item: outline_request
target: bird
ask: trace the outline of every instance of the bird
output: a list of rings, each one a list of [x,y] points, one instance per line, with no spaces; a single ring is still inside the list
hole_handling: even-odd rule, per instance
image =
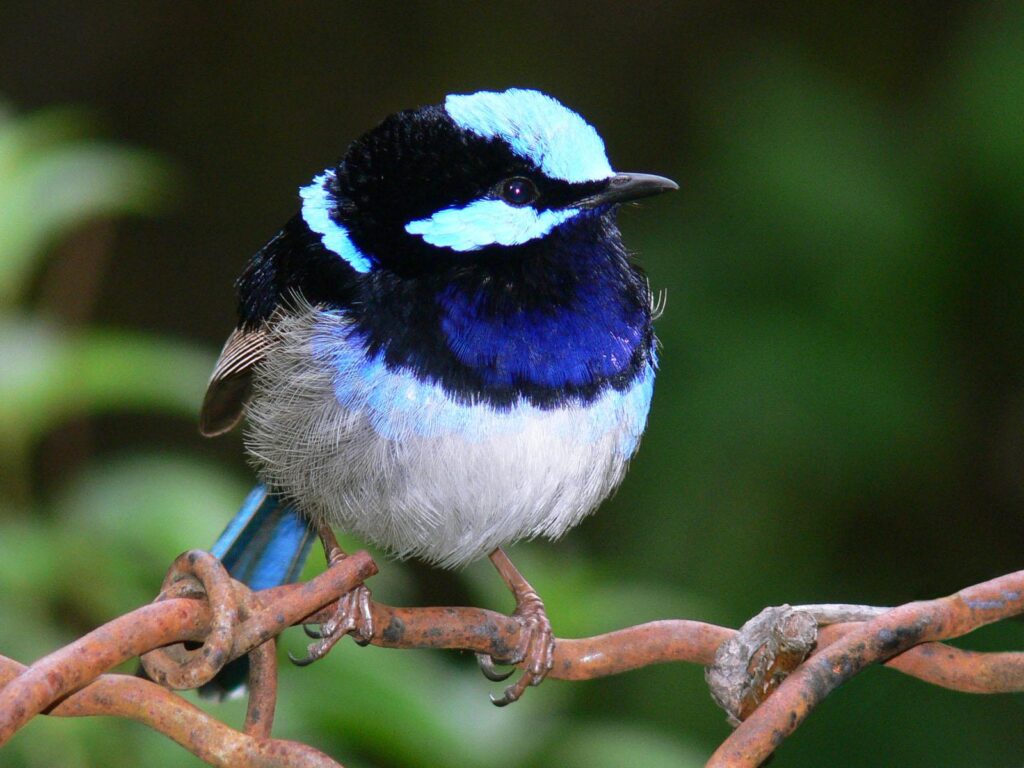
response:
[[[350,144],[343,157],[299,189],[300,209],[252,258],[237,281],[238,320],[215,365],[202,406],[199,431],[217,436],[245,421],[244,444],[260,481],[212,549],[234,577],[259,590],[296,579],[316,537],[331,563],[345,557],[332,532],[337,527],[400,558],[414,557],[441,568],[455,568],[488,556],[513,594],[525,641],[506,658],[479,657],[482,670],[492,681],[505,679],[494,664],[522,665],[522,676],[491,701],[504,706],[541,681],[552,666],[554,642],[544,603],[504,552],[511,543],[540,536],[556,539],[588,515],[619,486],[646,426],[657,365],[652,294],[647,277],[623,244],[615,216],[623,203],[679,188],[662,175],[613,172],[601,136],[581,115],[539,90],[514,88],[447,95],[441,103],[396,112]],[[317,630],[303,664],[321,657],[346,633],[365,644],[375,635],[367,587],[360,586],[340,600],[337,615]]]

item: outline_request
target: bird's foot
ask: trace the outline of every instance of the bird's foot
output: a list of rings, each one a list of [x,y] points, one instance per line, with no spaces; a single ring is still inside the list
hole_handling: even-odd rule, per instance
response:
[[[505,706],[519,699],[528,687],[539,685],[553,667],[555,643],[553,632],[543,603],[537,594],[521,575],[502,550],[498,548],[490,557],[516,598],[516,608],[511,617],[521,625],[520,642],[514,654],[508,658],[497,659],[485,654],[477,654],[478,663],[484,675],[490,680],[501,681],[511,676],[515,670],[500,672],[495,668],[497,664],[509,664],[523,667],[523,674],[499,696],[490,696],[492,703],[498,706]]]
[[[525,595],[512,617],[520,623],[523,640],[513,658],[496,660],[489,656],[478,654],[478,662],[485,676],[496,681],[507,679],[515,670],[505,673],[495,670],[495,663],[523,665],[523,674],[499,696],[490,695],[493,705],[501,707],[518,700],[529,686],[539,685],[553,666],[555,641],[543,603],[536,594]]]
[[[371,603],[371,592],[366,586],[360,585],[340,597],[334,615],[326,622],[318,626],[312,625],[304,625],[304,632],[318,641],[307,645],[307,654],[302,657],[297,657],[289,653],[290,661],[299,666],[306,666],[322,658],[346,635],[351,634],[358,645],[365,646],[372,641],[374,634],[374,624]],[[328,550],[328,565],[333,566],[348,556],[334,543]],[[328,548],[327,541],[324,548]]]

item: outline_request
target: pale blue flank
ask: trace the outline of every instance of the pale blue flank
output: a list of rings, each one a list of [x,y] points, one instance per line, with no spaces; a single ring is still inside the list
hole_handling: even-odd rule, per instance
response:
[[[446,98],[445,108],[450,117],[462,128],[485,138],[499,138],[507,142],[516,154],[531,161],[548,176],[574,183],[606,179],[613,175],[602,140],[594,128],[578,114],[547,95],[535,90],[511,89],[502,92],[482,92],[466,95],[451,95]]]
[[[327,190],[327,185],[333,178],[333,171],[329,169],[315,178],[312,183],[299,189],[303,202],[301,211],[304,220],[311,230],[321,236],[321,241],[326,248],[339,256],[351,265],[357,272],[364,273],[369,272],[372,266],[370,259],[358,249],[352,241],[347,230],[331,218],[333,203]]]
[[[622,398],[622,406],[627,420],[628,428],[624,431],[620,440],[619,451],[624,456],[630,457],[636,452],[641,437],[644,431],[653,394],[655,375],[655,366],[649,363],[644,369],[640,379],[633,384],[625,393],[612,393]]]
[[[454,401],[437,382],[420,380],[411,371],[387,369],[381,353],[367,360],[364,347],[357,334],[344,322],[342,313],[326,313],[312,342],[312,356],[332,370],[336,398],[344,408],[367,414],[377,434],[391,440],[401,441],[414,435],[425,437],[457,436],[464,439],[477,441],[498,435],[518,432],[540,419],[551,418],[555,429],[576,440],[596,442],[615,429],[623,429],[617,450],[625,457],[633,455],[644,430],[653,390],[655,368],[648,364],[638,380],[623,393],[610,388],[593,402],[585,404],[570,400],[560,408],[546,410],[522,401],[501,412],[486,404],[467,404]]]
[[[475,250],[490,245],[512,246],[542,237],[560,224],[580,212],[576,208],[538,211],[530,206],[516,207],[499,200],[476,200],[463,208],[447,208],[434,213],[431,217],[410,222],[404,228],[409,234],[421,236],[427,243],[437,247],[445,247],[462,252]]]

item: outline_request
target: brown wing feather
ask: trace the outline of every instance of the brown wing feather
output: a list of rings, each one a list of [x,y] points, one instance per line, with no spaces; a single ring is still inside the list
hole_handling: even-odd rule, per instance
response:
[[[206,436],[216,436],[231,430],[241,419],[251,384],[252,367],[263,359],[268,335],[261,329],[253,330],[235,329],[227,339],[210,379],[200,414],[200,432]]]

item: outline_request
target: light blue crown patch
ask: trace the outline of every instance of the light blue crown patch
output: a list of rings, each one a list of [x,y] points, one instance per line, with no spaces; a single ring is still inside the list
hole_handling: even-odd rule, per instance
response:
[[[500,138],[510,145],[514,153],[534,163],[547,176],[573,183],[602,180],[613,175],[602,140],[594,128],[579,115],[552,98],[538,91],[523,89],[510,89],[503,92],[484,91],[466,95],[449,95],[445,101],[445,110],[460,127],[486,138]]]
[[[369,258],[358,249],[352,241],[346,228],[336,223],[331,217],[333,204],[326,186],[334,179],[334,170],[327,169],[323,174],[316,176],[311,184],[300,188],[300,195],[303,201],[301,212],[304,220],[311,230],[321,236],[321,241],[324,247],[336,254],[350,264],[357,272],[366,273],[370,271],[372,264]]]

